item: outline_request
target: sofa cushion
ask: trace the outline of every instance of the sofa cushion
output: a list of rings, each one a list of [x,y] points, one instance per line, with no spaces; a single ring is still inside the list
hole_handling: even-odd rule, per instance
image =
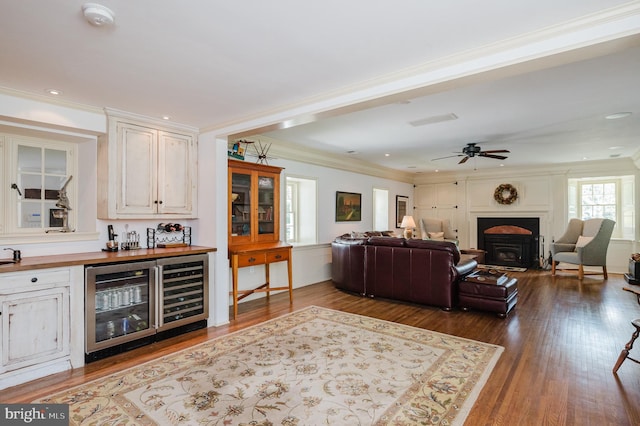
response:
[[[577,241],[575,245],[576,252],[579,247],[583,247],[589,243],[593,240],[593,237],[591,237],[579,236]]]
[[[457,246],[453,243],[449,241],[423,240],[419,239],[410,239],[406,241],[406,246],[410,248],[415,248],[437,250],[448,251],[452,253],[454,257],[454,265],[458,263],[460,259],[460,252]]]
[[[428,235],[429,239],[439,241],[443,241],[445,240],[444,236],[444,232],[428,232]]]
[[[405,238],[389,237],[370,237],[367,242],[368,245],[386,246],[393,247],[405,247]]]

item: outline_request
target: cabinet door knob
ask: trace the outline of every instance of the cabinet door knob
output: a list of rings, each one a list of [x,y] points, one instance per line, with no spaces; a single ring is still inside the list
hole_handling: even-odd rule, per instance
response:
[[[161,200],[157,203],[162,204],[163,204],[163,201]]]
[[[282,258],[282,256],[278,254],[278,255],[275,256],[276,259],[278,259]]]
[[[32,283],[34,283],[38,281],[38,278],[36,277],[32,277],[31,280]]]

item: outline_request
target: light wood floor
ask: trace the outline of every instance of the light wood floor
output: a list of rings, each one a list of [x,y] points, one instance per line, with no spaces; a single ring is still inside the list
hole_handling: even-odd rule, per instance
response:
[[[287,294],[272,296],[269,304],[263,299],[240,304],[238,319],[227,325],[194,332],[87,365],[83,368],[50,376],[31,383],[0,391],[0,403],[28,402],[67,387],[88,381],[198,343],[310,305],[315,305],[383,319],[503,346],[505,350],[470,414],[466,425],[640,425],[640,365],[627,360],[615,376],[611,369],[633,330],[630,321],[640,317],[640,308],[633,294],[620,290],[627,284],[621,275],[610,274],[607,282],[596,276],[588,277],[580,284],[575,275],[562,275],[552,278],[547,270],[510,273],[519,279],[519,298],[517,306],[510,316],[503,320],[489,313],[456,311],[445,312],[435,308],[377,299],[364,298],[334,289],[329,281],[294,290],[294,306],[289,306]],[[640,359],[640,341],[632,352]]]

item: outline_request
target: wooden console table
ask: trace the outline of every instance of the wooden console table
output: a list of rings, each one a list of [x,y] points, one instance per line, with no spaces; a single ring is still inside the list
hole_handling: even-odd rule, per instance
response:
[[[229,246],[229,255],[232,272],[232,281],[233,289],[230,293],[233,298],[233,310],[234,318],[237,318],[238,301],[256,292],[266,292],[268,298],[271,291],[288,290],[289,294],[290,303],[293,303],[292,283],[291,245],[279,241],[268,243],[255,243]],[[265,283],[253,289],[243,290],[238,290],[238,269],[244,267],[256,266],[257,265],[265,265]],[[270,287],[269,264],[287,260],[288,274],[288,287]]]

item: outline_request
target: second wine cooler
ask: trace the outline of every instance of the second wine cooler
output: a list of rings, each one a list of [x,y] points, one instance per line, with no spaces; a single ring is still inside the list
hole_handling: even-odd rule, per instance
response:
[[[85,305],[86,332],[85,341],[85,358],[87,362],[140,345],[152,342],[160,335],[170,330],[188,330],[205,327],[208,316],[208,256],[204,254],[165,258],[149,261],[123,263],[85,267],[86,300]]]

